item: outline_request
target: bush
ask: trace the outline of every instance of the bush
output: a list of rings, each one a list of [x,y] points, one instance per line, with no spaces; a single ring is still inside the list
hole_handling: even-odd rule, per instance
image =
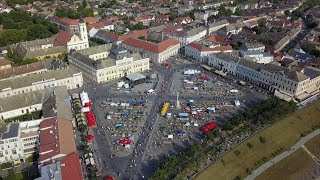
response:
[[[266,138],[261,136],[259,138],[260,142],[264,144],[265,142],[266,144]]]
[[[247,145],[250,149],[254,147],[253,146],[251,143],[247,143]]]
[[[242,153],[238,150],[235,150],[234,153],[237,157],[238,156]]]
[[[1,169],[5,169],[10,168],[12,167],[12,163],[10,162],[6,162],[8,163],[3,163],[0,165],[1,167]]]

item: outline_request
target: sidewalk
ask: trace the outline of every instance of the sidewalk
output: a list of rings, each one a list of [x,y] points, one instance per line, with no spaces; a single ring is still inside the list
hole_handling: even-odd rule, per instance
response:
[[[272,159],[267,162],[254,171],[253,173],[245,178],[245,180],[252,180],[259,176],[261,174],[270,167],[276,163],[280,161],[290,155],[296,151],[301,147],[308,141],[314,137],[320,134],[320,129],[314,131],[308,135],[304,137],[290,148],[290,149],[284,152]]]

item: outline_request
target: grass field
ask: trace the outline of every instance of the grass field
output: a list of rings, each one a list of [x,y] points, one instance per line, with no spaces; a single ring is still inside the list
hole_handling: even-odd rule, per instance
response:
[[[314,160],[301,148],[295,152],[281,161],[272,166],[255,179],[257,180],[261,180],[280,179],[284,179],[288,180],[293,179],[298,179],[304,175],[308,170],[316,164]]]
[[[222,179],[227,180],[234,179],[237,175],[243,178],[248,175],[247,170],[253,169],[257,168],[255,164],[264,157],[270,157],[277,149],[282,148],[286,150],[298,141],[299,141],[301,133],[312,130],[312,125],[318,125],[320,122],[320,102],[318,102],[302,110],[298,111],[292,115],[278,122],[258,133],[249,139],[245,141],[211,165],[196,177],[195,179],[200,180],[206,180],[208,179],[213,180],[217,179],[218,180]],[[260,143],[259,137],[265,137],[266,141],[265,143]],[[252,144],[254,148],[249,148],[247,145],[248,142]],[[237,156],[234,152],[236,151],[240,151],[240,155]]]
[[[308,141],[305,145],[309,151],[319,159],[320,159],[320,135],[317,136]]]

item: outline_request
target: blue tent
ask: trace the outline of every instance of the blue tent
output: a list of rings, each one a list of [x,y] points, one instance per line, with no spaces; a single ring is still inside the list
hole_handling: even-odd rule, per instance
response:
[[[129,114],[128,116],[128,113],[124,113],[123,115],[122,113],[122,117],[128,118]]]
[[[183,130],[178,130],[178,134],[177,132],[178,135],[183,135],[187,133]]]

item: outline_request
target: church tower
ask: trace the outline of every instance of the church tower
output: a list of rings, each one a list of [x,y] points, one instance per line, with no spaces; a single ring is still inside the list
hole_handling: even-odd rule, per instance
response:
[[[88,37],[86,24],[83,19],[84,18],[80,17],[79,24],[79,33],[80,39],[84,41],[88,41]]]

